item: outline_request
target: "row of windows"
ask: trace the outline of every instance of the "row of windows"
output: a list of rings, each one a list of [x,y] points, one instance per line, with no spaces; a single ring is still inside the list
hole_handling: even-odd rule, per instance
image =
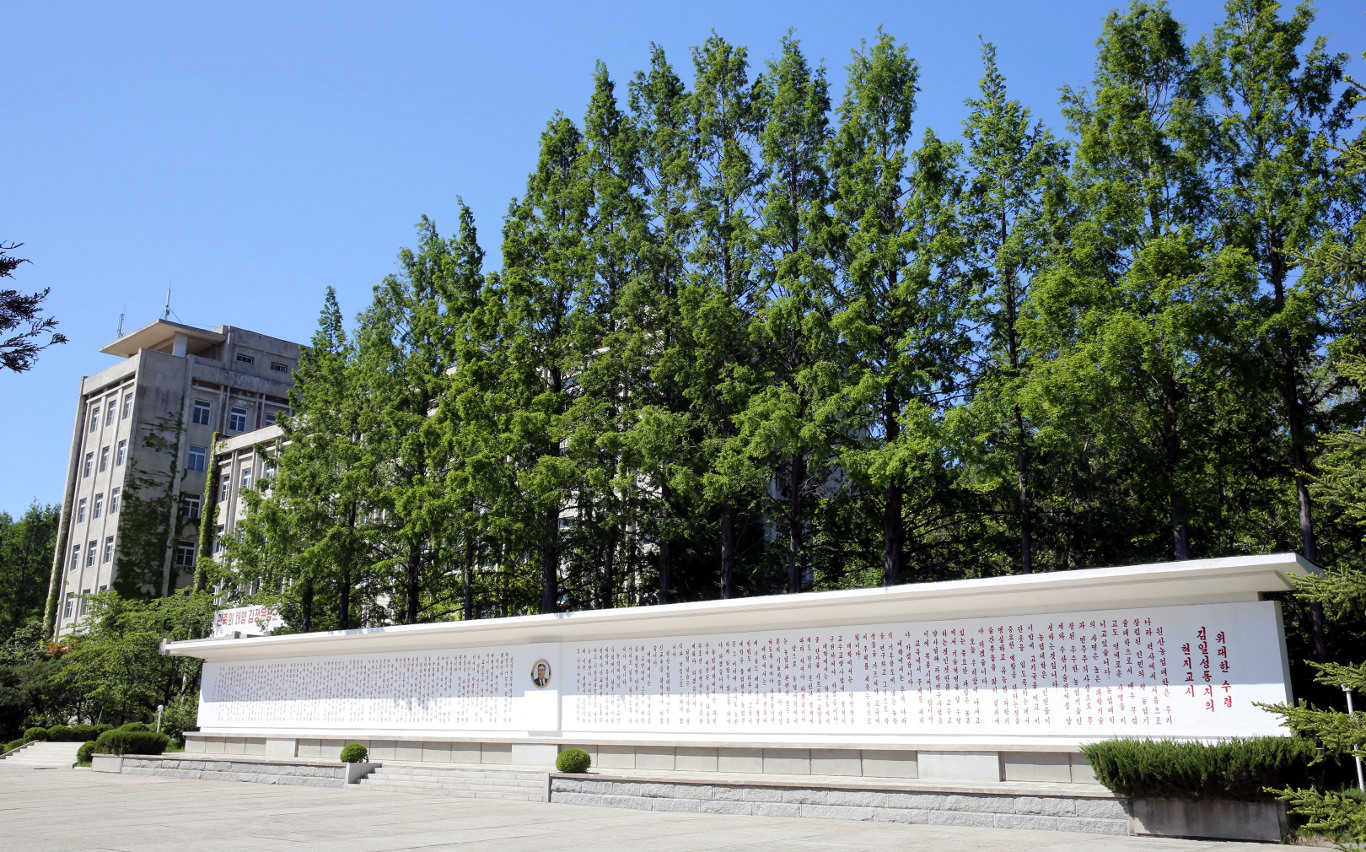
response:
[[[112,426],[117,409],[117,396],[109,396],[104,403],[105,418],[104,422],[105,426]],[[100,421],[101,404],[95,404],[90,407],[89,431],[93,433],[98,429]],[[123,396],[122,418],[128,418],[131,414],[133,403],[133,394],[129,392]]]
[[[229,412],[228,425],[228,431],[241,432],[248,431],[248,409],[240,407],[232,407]],[[202,400],[195,400],[193,405],[192,422],[198,425],[211,425],[212,419],[212,403]],[[267,412],[265,420],[267,424],[274,424],[277,412],[272,410]]]
[[[127,456],[127,439],[118,442],[114,457],[114,466],[123,466]],[[83,469],[83,477],[90,477],[95,469],[95,454],[93,450],[85,454]],[[98,470],[103,473],[108,469],[110,458],[110,446],[104,446],[100,451]]]
[[[80,598],[74,595],[74,593],[68,592],[65,602],[64,611],[64,618],[70,620],[73,615],[73,602],[75,605],[75,616],[79,617],[82,611],[85,598],[92,592],[89,588],[82,591]],[[97,590],[102,593],[108,589],[108,585],[101,585]]]
[[[254,364],[254,356],[240,352],[239,351],[235,356],[236,361],[243,364],[250,365]],[[271,371],[287,373],[291,370],[288,365],[282,362],[271,361]]]
[[[85,549],[85,567],[93,567],[99,554],[98,540],[90,540]],[[105,538],[104,542],[102,562],[106,564],[111,563],[114,552],[115,537],[111,535]],[[80,565],[82,554],[82,548],[80,544],[72,545],[72,551],[70,565],[70,570],[74,571]]]
[[[90,505],[92,520],[100,518],[104,507],[104,493],[100,492],[93,497],[93,505]],[[108,509],[109,515],[118,513],[121,493],[121,488],[115,486],[110,493],[110,499]],[[87,498],[81,498],[78,502],[76,516],[76,522],[81,524],[85,521],[88,502]]]

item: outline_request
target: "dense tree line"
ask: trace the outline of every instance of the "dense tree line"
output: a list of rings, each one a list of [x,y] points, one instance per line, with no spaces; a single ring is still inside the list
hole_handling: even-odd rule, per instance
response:
[[[303,630],[518,614],[1290,550],[1336,566],[1363,565],[1358,483],[1361,425],[1359,270],[1314,261],[1359,246],[1363,179],[1346,158],[1356,94],[1342,81],[1346,58],[1307,38],[1313,13],[1259,0],[1229,0],[1222,23],[1194,40],[1160,3],[1136,3],[1106,19],[1090,85],[1064,88],[1065,128],[1048,128],[1011,96],[992,44],[982,45],[983,76],[958,137],[915,127],[920,69],[905,47],[884,32],[854,51],[839,98],[791,36],[765,64],[714,34],[681,69],[655,47],[649,66],[619,86],[601,64],[582,120],[556,114],[542,132],[537,162],[503,220],[500,269],[486,270],[472,214],[462,204],[457,232],[444,238],[427,218],[349,334],[332,291],[300,368],[274,475],[249,497],[248,519],[228,536],[222,583],[281,599],[289,622]]]

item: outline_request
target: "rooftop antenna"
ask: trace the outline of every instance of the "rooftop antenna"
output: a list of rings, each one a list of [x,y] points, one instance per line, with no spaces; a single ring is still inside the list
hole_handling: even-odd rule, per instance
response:
[[[168,320],[171,314],[171,309],[170,305],[171,299],[171,288],[168,281],[168,286],[164,313],[162,319],[164,320]]]
[[[126,310],[126,304],[124,307],[124,311],[120,313],[116,335],[116,339],[121,338],[123,335],[122,329]]]

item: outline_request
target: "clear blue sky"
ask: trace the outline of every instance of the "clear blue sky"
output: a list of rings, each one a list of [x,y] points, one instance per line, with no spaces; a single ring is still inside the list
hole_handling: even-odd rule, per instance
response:
[[[979,35],[995,43],[1013,94],[1059,130],[1058,87],[1088,84],[1102,20],[1116,2],[932,2],[442,3],[63,3],[22,0],[6,4],[0,68],[4,122],[0,134],[0,240],[24,242],[14,286],[27,291],[52,288],[47,307],[71,342],[47,351],[30,373],[0,375],[0,510],[19,515],[32,500],[60,501],[79,380],[115,362],[96,350],[113,339],[121,312],[128,331],[160,316],[169,284],[176,319],[205,327],[230,324],[305,343],[313,333],[325,286],[334,285],[348,318],[365,308],[373,285],[394,269],[397,249],[413,243],[413,222],[426,213],[444,234],[454,229],[457,194],[473,208],[490,261],[496,262],[501,218],[534,164],[539,131],[557,108],[578,120],[588,99],[594,60],[602,59],[620,86],[647,63],[651,41],[663,46],[686,80],[691,78],[690,50],[713,31],[749,49],[754,67],[774,55],[785,32],[792,27],[809,59],[825,62],[838,98],[849,53],[881,26],[908,46],[923,68],[918,125],[955,137],[980,76]],[[1366,49],[1366,16],[1358,0],[1321,2],[1315,32],[1329,36],[1330,49],[1358,56]],[[1171,4],[1192,35],[1205,32],[1221,12],[1214,1],[1183,0]]]

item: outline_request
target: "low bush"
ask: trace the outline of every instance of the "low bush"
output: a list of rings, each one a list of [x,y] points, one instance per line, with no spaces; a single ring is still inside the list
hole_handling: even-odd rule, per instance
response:
[[[160,755],[164,752],[171,739],[165,735],[147,730],[124,727],[104,732],[95,740],[94,753],[119,755],[130,754]]]
[[[91,763],[96,744],[96,740],[90,740],[82,745],[77,752],[77,761],[81,764],[87,764]]]
[[[59,742],[84,742],[96,739],[103,731],[111,730],[112,726],[106,724],[94,725],[76,724],[78,725],[58,725],[50,727],[48,731],[50,741]]]
[[[358,743],[350,743],[341,750],[340,757],[340,761],[346,763],[362,763],[367,761],[368,757],[368,750],[365,745]]]
[[[152,728],[146,723],[138,721],[125,723],[114,730],[134,731],[147,732],[152,731]]]
[[[0,753],[7,753],[27,744],[28,740],[20,738],[0,746]]]
[[[1314,775],[1309,766],[1316,758],[1316,749],[1310,740],[1292,737],[1265,737],[1233,740],[1212,745],[1197,743],[1143,740],[1114,740],[1084,746],[1083,750],[1099,782],[1118,794],[1138,798],[1161,798],[1195,800],[1219,799],[1245,801],[1273,801],[1278,797],[1267,787],[1307,786]]]
[[[591,767],[591,757],[584,749],[570,748],[559,753],[556,760],[556,770],[565,773],[584,773]]]
[[[23,739],[30,742],[49,741],[49,733],[46,728],[38,727],[30,727],[24,731]]]

